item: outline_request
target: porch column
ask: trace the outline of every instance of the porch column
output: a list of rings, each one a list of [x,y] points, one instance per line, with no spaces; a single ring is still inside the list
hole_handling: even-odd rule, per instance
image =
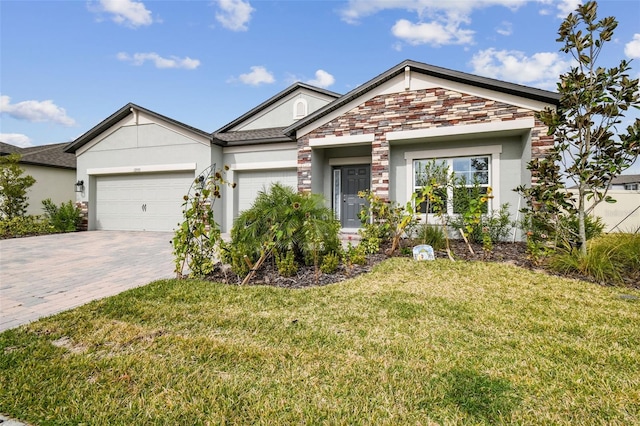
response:
[[[374,141],[372,143],[371,185],[371,189],[372,193],[385,200],[389,201],[389,143],[386,139],[386,134],[376,134]]]
[[[312,189],[311,184],[312,149],[309,145],[309,137],[306,136],[298,140],[298,154],[297,152],[298,160],[297,171],[298,187],[298,191],[302,193],[305,192],[309,193]]]

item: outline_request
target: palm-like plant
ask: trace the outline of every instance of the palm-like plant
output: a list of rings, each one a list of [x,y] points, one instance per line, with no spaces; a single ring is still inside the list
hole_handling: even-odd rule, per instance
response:
[[[235,269],[244,269],[242,258],[246,255],[253,263],[264,253],[270,250],[281,253],[293,251],[298,261],[316,258],[324,253],[337,250],[340,244],[338,234],[340,226],[332,210],[325,206],[323,197],[318,194],[296,193],[293,188],[276,183],[267,190],[260,191],[251,208],[242,212],[235,220],[231,233],[232,241],[229,248]]]

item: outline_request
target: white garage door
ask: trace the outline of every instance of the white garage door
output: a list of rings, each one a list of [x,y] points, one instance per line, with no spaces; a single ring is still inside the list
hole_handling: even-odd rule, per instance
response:
[[[194,172],[181,172],[138,175],[125,175],[99,176],[96,181],[96,228],[100,230],[120,230],[173,231],[182,220],[183,196],[187,194],[194,178]]]
[[[237,179],[237,213],[250,208],[258,192],[264,190],[268,190],[271,184],[278,182],[284,185],[289,186],[297,190],[297,174],[296,170],[280,170],[276,171],[262,171],[238,172]]]

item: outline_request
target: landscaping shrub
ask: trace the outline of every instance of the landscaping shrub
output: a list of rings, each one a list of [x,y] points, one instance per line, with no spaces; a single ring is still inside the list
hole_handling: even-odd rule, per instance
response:
[[[321,271],[326,274],[331,274],[335,272],[339,266],[340,260],[339,256],[335,252],[331,252],[326,254],[323,258],[320,268]]]
[[[81,209],[74,204],[71,200],[63,203],[59,206],[55,205],[49,197],[48,199],[42,200],[43,208],[45,212],[45,217],[49,222],[55,231],[60,232],[71,232],[76,231],[81,222]]]
[[[602,235],[606,226],[601,217],[589,215],[585,216],[585,229],[586,239],[589,240],[598,237]],[[577,242],[579,239],[579,221],[577,215],[569,215],[563,216],[560,219],[565,222],[561,228],[566,230],[567,234],[566,238],[570,239]]]
[[[295,275],[298,271],[298,265],[295,260],[295,257],[293,251],[287,251],[284,256],[278,253],[275,254],[275,258],[277,269],[280,275],[284,277],[290,277]]]
[[[423,224],[417,228],[417,234],[416,232],[415,242],[421,244],[426,244],[432,246],[434,250],[440,250],[444,248],[446,243],[444,233],[442,227],[437,225],[427,224]]]
[[[339,236],[340,225],[332,210],[326,206],[323,198],[320,194],[296,193],[293,188],[276,183],[267,190],[260,191],[256,199],[250,208],[244,211],[235,219],[231,234],[231,243],[226,245],[225,260],[232,265],[234,272],[240,275],[248,272],[244,259],[244,255],[254,264],[263,254],[271,251],[283,253],[290,251],[294,254],[296,262],[317,264],[324,254],[338,250],[340,246]]]
[[[55,231],[48,221],[44,220],[38,216],[33,216],[16,216],[10,219],[6,219],[0,220],[0,238],[8,238],[28,236],[36,235],[49,234]]]
[[[413,228],[417,225],[419,217],[416,213],[416,206],[424,202],[426,195],[414,193],[410,201],[403,206],[396,202],[390,202],[368,191],[362,191],[358,195],[367,201],[368,207],[360,211],[359,215],[363,226],[358,232],[361,237],[360,245],[364,248],[365,254],[373,254],[378,252],[382,245],[391,245],[387,254],[391,254],[400,247],[401,237],[413,235]]]
[[[585,275],[600,283],[621,284],[640,280],[640,234],[628,234],[620,233],[606,235],[592,239],[588,243],[587,256],[583,255],[580,251],[574,248],[562,248],[549,258],[549,267],[556,272],[567,275],[577,273]]]
[[[347,247],[343,252],[344,262],[348,267],[352,265],[366,265],[367,261],[365,249],[361,245],[353,246],[350,242]]]
[[[544,209],[539,210],[523,209],[524,216],[520,223],[521,229],[525,232],[527,239],[527,248],[531,259],[538,264],[543,263],[558,250],[561,251],[554,261],[559,269],[564,269],[560,264],[573,264],[576,259],[560,261],[559,258],[567,256],[572,257],[573,250],[579,247],[578,218],[563,211],[558,211],[552,214]],[[585,230],[587,242],[602,235],[605,225],[601,217],[585,216]]]
[[[476,179],[470,187],[465,184],[464,180],[460,180],[455,183],[454,192],[454,210],[457,214],[449,218],[451,226],[455,229],[462,229],[465,233],[470,242],[481,243],[486,247],[507,239],[515,224],[510,217],[508,203],[502,204],[499,209],[488,212],[488,201],[493,198],[492,193],[492,188],[482,187]]]

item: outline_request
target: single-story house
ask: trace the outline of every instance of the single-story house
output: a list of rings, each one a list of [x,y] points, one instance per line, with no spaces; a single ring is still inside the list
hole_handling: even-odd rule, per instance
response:
[[[30,175],[37,181],[28,191],[28,203],[27,214],[34,215],[43,215],[42,200],[49,198],[57,205],[69,201],[76,202],[75,186],[76,180],[76,155],[64,151],[68,143],[61,143],[23,148],[2,142],[0,142],[0,155],[5,155],[16,153],[21,155],[20,166],[24,171],[23,175]]]
[[[223,231],[229,231],[238,212],[250,206],[257,192],[270,183],[278,181],[304,191],[324,194],[345,229],[360,227],[357,214],[363,201],[356,196],[360,190],[369,190],[383,198],[405,203],[417,189],[421,167],[430,159],[444,160],[458,176],[476,176],[493,189],[492,208],[508,202],[515,217],[520,199],[513,189],[519,185],[532,183],[526,162],[543,155],[554,143],[545,126],[534,117],[537,111],[558,105],[559,97],[556,93],[406,60],[343,95],[301,83],[294,84],[211,134],[131,103],[126,105],[71,143],[66,150],[77,155],[77,178],[85,183],[84,190],[77,199],[88,206],[90,229],[155,230],[171,231],[181,221],[182,199],[195,179],[212,164],[229,166],[228,179],[237,183],[236,189],[227,188],[213,208]]]
[[[640,192],[640,174],[630,174],[626,175],[619,175],[612,179],[610,189],[614,190],[633,191]]]

